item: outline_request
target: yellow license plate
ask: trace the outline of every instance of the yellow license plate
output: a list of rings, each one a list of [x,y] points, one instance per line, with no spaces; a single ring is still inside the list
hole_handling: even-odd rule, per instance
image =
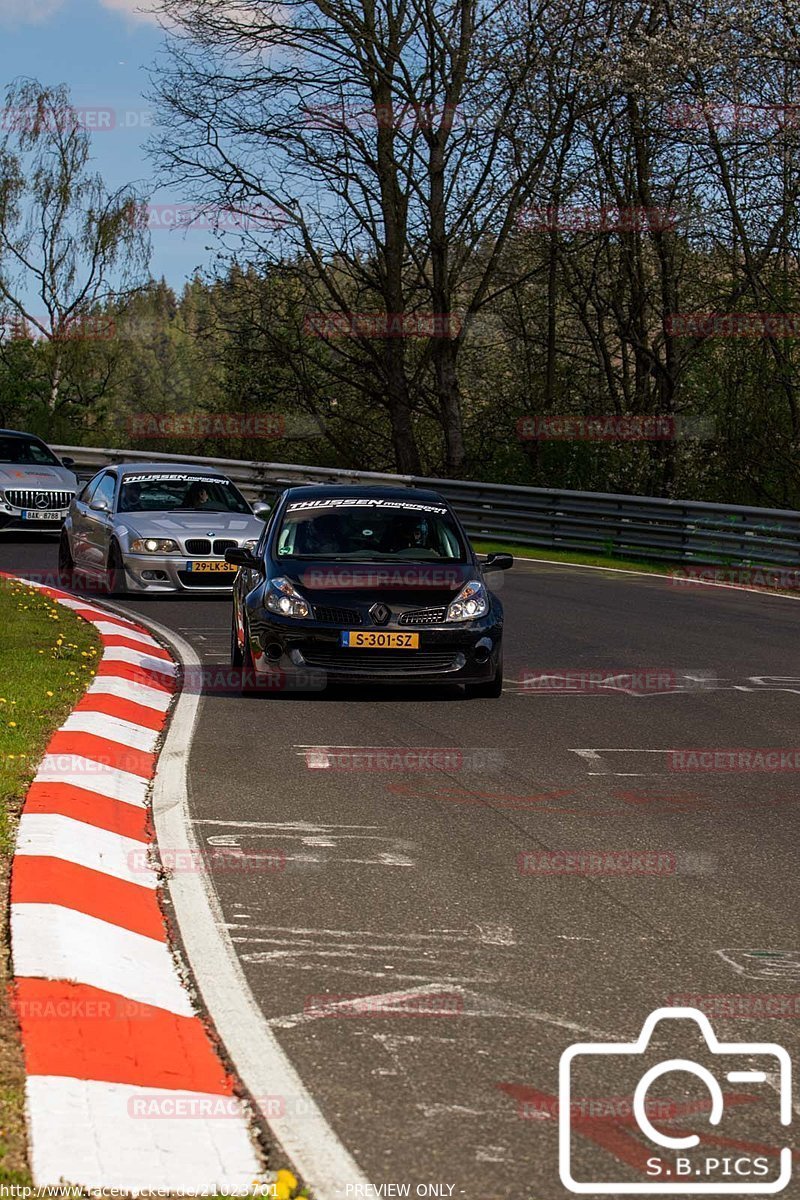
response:
[[[187,570],[193,573],[210,573],[214,574],[223,573],[235,573],[238,569],[237,565],[221,561],[189,561],[187,564]]]
[[[419,648],[419,633],[365,631],[343,631],[340,636],[340,644],[347,648],[370,649],[402,649],[415,650]]]

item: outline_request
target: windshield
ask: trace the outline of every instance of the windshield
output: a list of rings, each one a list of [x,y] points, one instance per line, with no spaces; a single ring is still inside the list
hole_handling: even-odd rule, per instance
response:
[[[465,548],[451,515],[443,505],[352,497],[330,501],[298,501],[288,505],[276,542],[277,557],[284,559],[314,559],[381,562],[404,561],[466,561]]]
[[[0,462],[9,464],[58,466],[62,465],[58,459],[45,444],[34,438],[13,436],[0,436]]]
[[[136,475],[126,475],[122,484],[118,512],[183,511],[250,513],[249,505],[230,481],[223,477],[211,477],[181,473],[169,474],[155,474],[144,473]]]

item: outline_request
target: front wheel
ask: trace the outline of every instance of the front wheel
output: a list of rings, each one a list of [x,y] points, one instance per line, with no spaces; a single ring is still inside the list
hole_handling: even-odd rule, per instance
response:
[[[467,685],[466,692],[469,697],[476,698],[500,698],[503,688],[503,659],[502,654],[499,657],[497,667],[494,675],[490,680],[476,684]]]
[[[244,647],[240,653],[241,679],[240,691],[243,696],[252,695],[258,690],[256,672],[250,642],[249,630],[245,619],[243,624],[244,638]],[[234,642],[237,634],[234,629]]]
[[[60,586],[69,589],[73,589],[75,585],[75,566],[66,532],[62,532],[60,536],[58,555],[58,576]]]
[[[230,660],[232,669],[240,669],[243,665],[243,654],[238,642],[238,633],[234,609],[231,622],[230,653]]]
[[[126,581],[123,560],[119,547],[115,541],[111,546],[107,565],[105,587],[106,593],[111,596],[124,596],[126,592]]]

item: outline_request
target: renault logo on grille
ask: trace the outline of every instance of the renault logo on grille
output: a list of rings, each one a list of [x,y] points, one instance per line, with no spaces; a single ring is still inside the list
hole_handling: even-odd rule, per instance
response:
[[[39,492],[35,498],[35,504],[37,509],[42,510],[47,509],[49,505],[49,496],[43,492]]]
[[[369,611],[374,623],[378,625],[383,625],[387,623],[391,615],[390,609],[382,602],[378,602],[371,607]]]

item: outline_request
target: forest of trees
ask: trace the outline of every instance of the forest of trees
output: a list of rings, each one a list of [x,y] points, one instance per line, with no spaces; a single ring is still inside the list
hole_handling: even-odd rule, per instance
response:
[[[89,290],[57,328],[33,329],[6,281],[5,325],[0,344],[0,424],[34,429],[52,440],[534,484],[800,508],[800,42],[793,5],[659,0],[511,0],[498,5],[480,0],[297,0],[256,10],[216,0],[167,0],[171,52],[155,79],[167,133],[152,149],[158,170],[206,213],[238,213],[238,233],[221,236],[216,269],[175,291],[146,274],[114,292]],[[619,418],[614,437],[542,436],[543,422],[566,416]],[[112,242],[124,225],[126,262],[140,253],[127,193],[109,199]],[[0,231],[15,217],[0,191]]]

